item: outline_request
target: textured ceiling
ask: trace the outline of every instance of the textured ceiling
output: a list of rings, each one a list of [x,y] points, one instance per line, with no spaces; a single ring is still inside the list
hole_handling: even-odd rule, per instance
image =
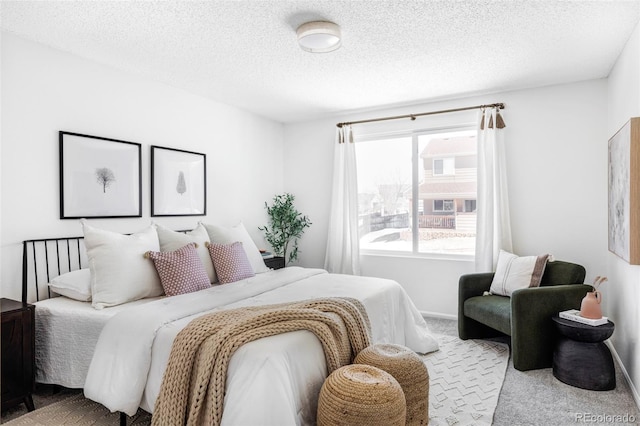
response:
[[[564,1],[560,0],[450,1],[244,1],[1,1],[1,28],[32,40],[165,83],[287,123],[344,112],[390,106],[606,77],[640,17],[640,1]],[[343,46],[335,52],[320,54],[307,53],[297,46],[295,29],[309,20],[330,20],[342,26]]]

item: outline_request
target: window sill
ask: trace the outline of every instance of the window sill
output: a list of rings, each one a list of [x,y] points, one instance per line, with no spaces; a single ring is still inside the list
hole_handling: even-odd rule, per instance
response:
[[[471,262],[475,262],[475,255],[467,254],[456,254],[434,253],[418,253],[395,251],[369,250],[360,250],[360,255],[368,257],[392,257],[410,259],[432,260],[437,261],[448,261]]]

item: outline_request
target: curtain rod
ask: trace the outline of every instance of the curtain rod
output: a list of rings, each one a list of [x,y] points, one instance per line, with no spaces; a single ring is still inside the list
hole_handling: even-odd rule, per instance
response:
[[[340,128],[346,125],[359,124],[364,123],[410,118],[412,121],[416,119],[416,117],[423,116],[455,112],[475,109],[492,108],[504,109],[505,107],[504,103],[494,103],[492,104],[481,105],[466,107],[436,111],[414,114],[409,114],[396,116],[382,117],[378,118],[361,120],[349,122],[345,122],[337,123],[337,127]]]

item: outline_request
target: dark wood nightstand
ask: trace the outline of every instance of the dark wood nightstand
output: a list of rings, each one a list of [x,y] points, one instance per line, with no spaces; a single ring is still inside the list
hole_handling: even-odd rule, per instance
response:
[[[24,402],[29,411],[34,411],[34,406],[32,397],[35,381],[35,306],[15,301],[10,299],[0,298],[1,326],[1,407],[2,411]]]
[[[284,257],[277,257],[277,256],[272,258],[266,259],[264,259],[264,263],[265,263],[267,267],[274,269],[280,269],[285,267],[285,262]]]

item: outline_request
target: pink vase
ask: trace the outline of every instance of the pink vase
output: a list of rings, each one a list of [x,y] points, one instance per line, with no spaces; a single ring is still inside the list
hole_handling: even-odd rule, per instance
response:
[[[587,292],[581,303],[580,315],[585,318],[594,319],[598,319],[602,318],[601,301],[601,293],[595,290],[591,292]]]

